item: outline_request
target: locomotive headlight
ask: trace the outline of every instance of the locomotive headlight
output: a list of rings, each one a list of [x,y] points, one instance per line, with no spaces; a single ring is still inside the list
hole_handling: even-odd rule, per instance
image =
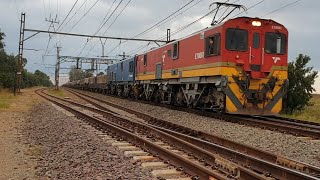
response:
[[[252,21],[252,25],[255,26],[261,26],[261,22],[259,21]]]

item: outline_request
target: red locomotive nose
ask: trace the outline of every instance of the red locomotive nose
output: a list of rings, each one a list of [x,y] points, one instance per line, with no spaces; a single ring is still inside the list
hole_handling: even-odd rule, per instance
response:
[[[266,75],[263,71],[262,73],[262,68],[263,66],[259,64],[250,64],[250,65],[246,67],[248,68],[245,68],[246,73],[250,75],[251,79],[258,79],[265,78],[266,76]]]
[[[251,71],[250,76],[252,79],[258,79],[262,78],[262,73],[261,72]]]

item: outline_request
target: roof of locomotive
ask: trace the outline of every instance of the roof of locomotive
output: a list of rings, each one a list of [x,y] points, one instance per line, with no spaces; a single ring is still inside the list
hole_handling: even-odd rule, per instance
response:
[[[135,58],[136,57],[131,57],[123,60],[121,60],[118,62],[108,65],[108,67],[116,65],[122,62],[129,61]]]
[[[284,27],[283,25],[273,20],[269,19],[263,19],[256,17],[251,17],[241,16],[243,17],[238,17],[231,19],[229,19],[223,22],[210,27],[207,27],[198,31],[194,32],[193,33],[178,39],[174,40],[171,42],[160,46],[155,48],[153,48],[142,53],[135,55],[142,55],[154,50],[159,49],[168,45],[173,44],[178,41],[180,41],[184,39],[186,39],[193,36],[203,32],[205,32],[218,27],[222,26],[226,23],[230,21],[234,21],[234,20],[247,18],[251,19],[260,20],[272,21],[272,22],[282,26]]]
[[[272,22],[282,26],[285,28],[285,26],[273,20],[269,19],[263,19],[256,17],[251,17],[241,16],[243,17],[238,17],[231,19],[229,19],[223,22],[210,27],[207,27],[198,31],[194,32],[193,33],[178,39],[174,40],[171,42],[160,46],[149,50],[139,54],[138,54],[134,56],[141,55],[142,55],[154,50],[159,49],[166,46],[182,40],[193,36],[206,31],[219,27],[230,21],[233,21],[239,19],[247,18],[251,19],[260,20],[272,21]],[[122,62],[130,60],[136,57],[131,57],[126,59],[110,65],[111,66],[118,64]],[[104,75],[99,75],[102,76]],[[98,75],[97,77],[99,77]],[[87,79],[86,77],[85,79]]]

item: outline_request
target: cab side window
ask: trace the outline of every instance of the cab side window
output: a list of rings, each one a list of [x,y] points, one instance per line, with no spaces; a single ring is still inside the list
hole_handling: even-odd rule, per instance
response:
[[[208,37],[205,39],[205,48],[206,52],[205,54],[207,58],[207,56],[220,55],[220,34],[215,34],[215,35]]]
[[[179,42],[177,42],[173,44],[173,57],[172,55],[173,60],[178,59],[179,55]]]
[[[147,54],[145,54],[143,60],[144,67],[145,66],[147,66]]]
[[[129,72],[133,72],[134,70],[134,61],[130,61],[132,62],[129,62]]]
[[[123,62],[121,62],[121,71],[123,71]]]

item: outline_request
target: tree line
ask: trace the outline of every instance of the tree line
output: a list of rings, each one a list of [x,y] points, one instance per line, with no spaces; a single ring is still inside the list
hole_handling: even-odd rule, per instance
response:
[[[5,45],[4,41],[5,35],[4,33],[0,32],[0,89],[2,88],[6,88],[13,89],[15,84],[15,76],[17,68],[18,56],[16,56],[12,54],[7,54],[4,49]],[[50,77],[48,76],[44,73],[38,70],[37,69],[34,73],[28,72],[25,68],[22,73],[22,77],[23,77],[21,84],[21,88],[24,88],[36,86],[44,86],[48,87],[53,85],[51,81],[50,82]],[[23,59],[23,65],[25,66],[27,62],[27,59]]]

